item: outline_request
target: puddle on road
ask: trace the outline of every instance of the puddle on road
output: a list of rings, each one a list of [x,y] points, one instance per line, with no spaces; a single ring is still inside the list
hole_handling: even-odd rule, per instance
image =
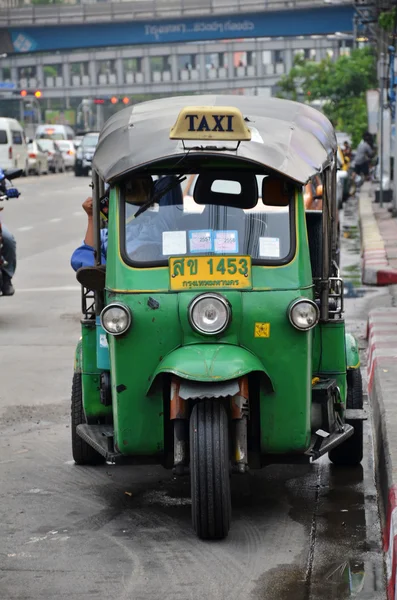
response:
[[[272,600],[349,600],[355,598],[359,600],[373,600],[378,590],[381,594],[384,589],[382,581],[382,574],[377,567],[371,561],[359,561],[351,560],[330,564],[327,571],[322,574],[322,584],[313,586],[307,582],[305,572],[294,565],[283,565],[266,573],[258,583],[251,599]]]

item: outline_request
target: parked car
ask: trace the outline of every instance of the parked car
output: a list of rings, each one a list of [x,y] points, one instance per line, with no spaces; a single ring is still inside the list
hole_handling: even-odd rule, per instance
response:
[[[0,118],[0,164],[2,169],[22,169],[26,175],[28,171],[28,150],[24,131],[21,125],[16,119],[8,118]]]
[[[35,135],[36,139],[43,137],[54,140],[73,140],[75,135],[74,130],[69,125],[49,124],[44,124],[37,127]]]
[[[63,156],[61,151],[58,145],[55,141],[48,139],[40,139],[39,142],[41,147],[46,151],[48,155],[48,162],[49,170],[55,173],[65,172],[65,165]]]
[[[76,150],[73,141],[62,141],[64,140],[56,142],[62,153],[64,161],[65,167],[67,169],[73,169],[75,165],[76,154]]]
[[[43,148],[37,140],[29,140],[28,147],[28,172],[33,173],[39,176],[44,173],[48,175],[49,168],[48,159],[48,155],[47,151]]]
[[[84,136],[80,146],[78,148],[76,154],[76,158],[74,171],[76,176],[88,175],[89,171],[91,170],[92,160],[98,141],[99,133],[89,133]]]

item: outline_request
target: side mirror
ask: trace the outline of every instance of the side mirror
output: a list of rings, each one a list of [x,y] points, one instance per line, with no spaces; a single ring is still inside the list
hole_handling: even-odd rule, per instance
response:
[[[104,290],[105,286],[105,281],[106,275],[105,264],[100,266],[88,267],[82,267],[77,271],[76,276],[77,281],[84,287],[90,290],[100,292]]]
[[[323,186],[324,185],[320,184],[316,186],[316,192],[314,198],[314,200],[319,200],[323,198]]]

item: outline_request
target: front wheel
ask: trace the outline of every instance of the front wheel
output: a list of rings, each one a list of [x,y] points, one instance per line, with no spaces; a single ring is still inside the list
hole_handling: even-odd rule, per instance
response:
[[[74,461],[78,465],[96,465],[105,463],[105,458],[97,452],[78,435],[76,430],[77,426],[86,423],[83,407],[82,388],[81,373],[75,372],[73,378],[71,401],[71,424],[72,446],[72,453]]]
[[[207,400],[199,402],[194,406],[190,420],[190,460],[191,480],[192,516],[193,528],[200,539],[222,539],[226,537],[230,529],[231,517],[231,499],[230,484],[228,419],[225,409],[220,402]]]
[[[353,426],[354,430],[353,435],[344,442],[329,452],[329,458],[335,465],[352,466],[356,466],[361,463],[363,456],[363,420],[352,420],[346,419],[346,423]],[[362,381],[361,370],[358,368],[353,370],[349,370],[347,374],[347,409],[363,409],[363,400]]]

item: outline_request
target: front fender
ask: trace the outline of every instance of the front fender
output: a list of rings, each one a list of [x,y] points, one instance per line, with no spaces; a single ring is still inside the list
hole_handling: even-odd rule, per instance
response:
[[[347,370],[356,369],[360,367],[360,359],[358,345],[356,340],[354,336],[349,333],[345,334],[346,358]]]
[[[178,348],[167,355],[162,361],[154,372],[148,393],[159,374],[169,373],[184,379],[201,382],[218,382],[232,380],[252,372],[263,372],[268,378],[268,374],[259,358],[247,350],[238,346],[223,344],[195,344]]]

